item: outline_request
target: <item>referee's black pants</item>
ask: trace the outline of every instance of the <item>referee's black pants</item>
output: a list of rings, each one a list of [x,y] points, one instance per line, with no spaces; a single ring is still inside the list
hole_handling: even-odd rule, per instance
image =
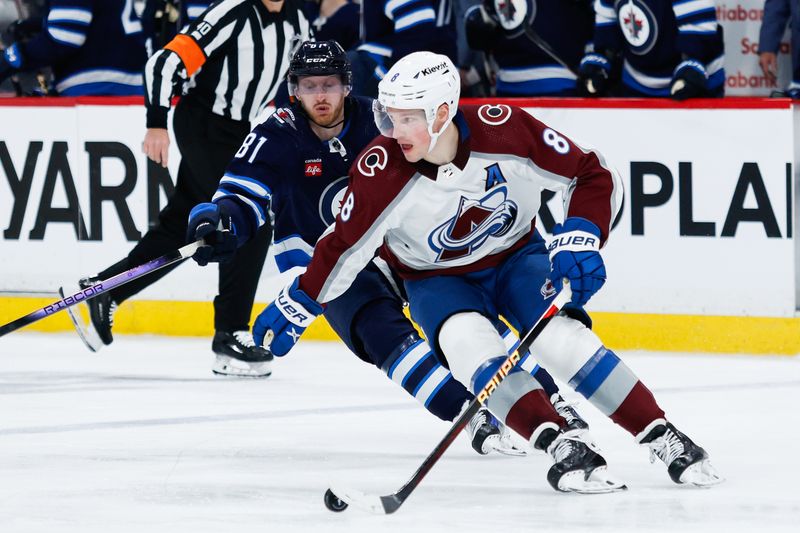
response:
[[[158,223],[146,233],[125,259],[99,273],[100,278],[104,279],[146,262],[185,245],[189,211],[197,204],[210,201],[227,166],[250,130],[250,122],[230,120],[215,114],[185,96],[176,107],[174,114],[174,133],[182,157],[179,168],[175,190],[164,209],[160,212]],[[214,298],[215,330],[229,332],[249,329],[249,322],[258,282],[271,239],[271,228],[262,228],[251,241],[238,250],[232,261],[219,265],[219,294]],[[178,266],[174,264],[114,289],[110,295],[118,304],[134,295],[161,278]]]

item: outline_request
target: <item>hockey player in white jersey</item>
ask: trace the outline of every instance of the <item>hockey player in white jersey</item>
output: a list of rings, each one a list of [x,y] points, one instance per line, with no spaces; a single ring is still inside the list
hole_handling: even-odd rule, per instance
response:
[[[584,149],[518,108],[505,105],[458,106],[460,81],[456,69],[447,57],[422,51],[402,58],[381,81],[374,117],[382,135],[363,151],[351,169],[349,186],[336,222],[319,240],[307,271],[291,283],[261,314],[253,327],[256,343],[273,336],[270,347],[275,356],[285,355],[326,303],[343,292],[376,251],[404,278],[413,319],[422,327],[431,345],[447,359],[453,376],[473,391],[481,390],[506,358],[505,347],[491,322],[500,314],[520,331],[527,331],[561,288],[563,278],[571,281],[573,309],[580,309],[605,282],[606,272],[600,252],[622,200],[621,183],[597,152]],[[587,326],[572,317],[556,316],[533,344],[532,352],[548,371],[574,388],[665,463],[672,481],[704,486],[721,482],[705,451],[669,422],[647,387]],[[546,478],[559,491],[608,492],[625,487],[606,472],[606,463],[580,430],[569,429],[533,379],[523,371],[511,372],[487,402],[493,414],[538,449],[547,451],[555,461]],[[555,227],[548,247],[534,225],[542,189],[564,191],[566,219]]]

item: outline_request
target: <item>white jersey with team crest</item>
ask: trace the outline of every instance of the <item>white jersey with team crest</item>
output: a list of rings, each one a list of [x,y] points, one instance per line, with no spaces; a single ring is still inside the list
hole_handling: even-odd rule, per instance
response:
[[[300,280],[300,288],[319,302],[329,301],[345,291],[358,273],[374,255],[376,249],[406,280],[435,275],[455,275],[494,267],[533,238],[542,189],[563,191],[567,216],[583,217],[597,225],[604,243],[622,200],[622,188],[619,179],[597,152],[582,148],[519,108],[503,105],[479,106],[462,106],[454,119],[459,135],[457,154],[451,163],[439,166],[423,161],[414,164],[406,161],[396,140],[378,136],[360,155],[350,172],[350,182],[336,223],[325,232],[316,245],[312,261]]]

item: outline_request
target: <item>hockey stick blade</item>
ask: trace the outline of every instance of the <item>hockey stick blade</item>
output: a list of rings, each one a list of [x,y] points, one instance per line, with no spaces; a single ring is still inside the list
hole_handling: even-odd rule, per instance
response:
[[[396,493],[391,495],[383,496],[371,495],[350,487],[338,486],[331,485],[330,491],[341,500],[347,504],[359,509],[375,514],[392,514],[401,506],[403,502]]]
[[[65,310],[73,325],[77,334],[81,340],[91,352],[96,353],[103,345],[102,341],[97,333],[91,327],[91,321],[89,326],[85,325],[79,315],[76,307],[67,307]],[[66,297],[63,287],[59,287],[58,292],[62,299],[65,299]]]
[[[65,309],[109,291],[116,287],[124,284],[167,266],[191,257],[204,242],[200,239],[162,256],[109,278],[69,296],[37,310],[0,327],[0,337]]]
[[[407,482],[398,490],[390,494],[381,496],[368,494],[348,487],[328,488],[334,495],[349,505],[378,514],[391,514],[397,511],[430,471],[480,408],[519,361],[522,354],[527,352],[535,340],[550,321],[572,297],[569,281],[564,279],[562,291],[554,297],[549,306],[527,333],[521,338],[518,347],[502,364],[496,373],[470,403],[466,410],[457,418],[447,433],[426,458]]]

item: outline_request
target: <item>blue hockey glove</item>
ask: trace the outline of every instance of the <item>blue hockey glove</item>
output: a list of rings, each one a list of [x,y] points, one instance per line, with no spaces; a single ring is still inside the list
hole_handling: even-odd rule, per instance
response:
[[[691,98],[703,97],[708,95],[707,84],[707,74],[705,68],[702,63],[694,60],[687,60],[680,63],[675,69],[672,80],[670,84],[670,98],[681,101]]]
[[[195,206],[190,212],[187,230],[187,242],[192,242],[198,239],[204,239],[206,245],[200,246],[192,257],[200,266],[204,266],[211,262],[225,262],[232,259],[237,249],[237,238],[235,228],[231,219],[217,203],[202,203]]]
[[[611,65],[607,57],[598,53],[589,53],[584,56],[580,63],[578,71],[578,87],[581,92],[587,96],[594,97],[603,96],[606,92],[611,69]]]
[[[551,265],[551,280],[557,291],[561,291],[563,284],[563,278],[569,279],[572,291],[572,303],[578,306],[584,306],[594,294],[602,287],[606,279],[606,270],[601,256],[599,252],[601,234],[599,228],[593,223],[583,218],[577,217],[569,217],[561,224],[556,224],[553,229],[553,238],[549,246]]]
[[[258,316],[253,327],[253,337],[257,346],[262,346],[268,332],[272,331],[272,339],[267,341],[267,348],[276,356],[283,356],[287,354],[314,319],[324,311],[323,307],[298,288],[299,278],[295,278],[291,285],[282,289],[274,301],[265,308]]]
[[[8,77],[15,73],[22,65],[22,57],[17,45],[15,44],[4,50],[2,54],[0,54],[0,84]]]

